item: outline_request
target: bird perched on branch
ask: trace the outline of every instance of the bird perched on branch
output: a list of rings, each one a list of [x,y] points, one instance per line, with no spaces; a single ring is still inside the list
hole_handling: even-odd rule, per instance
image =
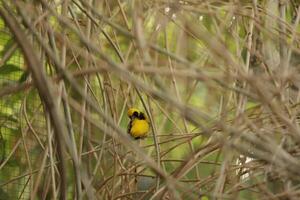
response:
[[[128,125],[128,129],[127,132],[135,139],[142,139],[146,137],[148,133],[149,129],[149,123],[147,118],[145,114],[141,111],[135,108],[130,108],[127,113],[127,114],[130,119],[130,121]]]

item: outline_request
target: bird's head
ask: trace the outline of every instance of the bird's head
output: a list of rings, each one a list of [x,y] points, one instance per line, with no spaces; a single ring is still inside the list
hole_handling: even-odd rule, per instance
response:
[[[130,119],[131,117],[131,119],[139,116],[140,111],[138,109],[134,108],[130,108],[130,110],[129,108],[127,114]]]

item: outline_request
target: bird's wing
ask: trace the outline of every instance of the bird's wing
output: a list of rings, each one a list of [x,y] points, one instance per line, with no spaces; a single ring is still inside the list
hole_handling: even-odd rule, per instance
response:
[[[130,122],[128,124],[127,128],[127,132],[129,135],[132,127],[132,120],[130,120]]]

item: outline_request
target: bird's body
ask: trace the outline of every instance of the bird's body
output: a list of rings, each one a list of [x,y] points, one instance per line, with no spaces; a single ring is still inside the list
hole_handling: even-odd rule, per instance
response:
[[[130,121],[128,125],[128,133],[135,139],[139,139],[144,138],[147,136],[149,129],[149,123],[144,113],[134,108],[132,108],[128,110],[128,116],[130,119]]]
[[[142,138],[146,136],[148,131],[149,131],[149,125],[147,121],[145,120],[134,119],[132,122],[132,126],[130,131],[130,135],[134,137],[135,138]]]

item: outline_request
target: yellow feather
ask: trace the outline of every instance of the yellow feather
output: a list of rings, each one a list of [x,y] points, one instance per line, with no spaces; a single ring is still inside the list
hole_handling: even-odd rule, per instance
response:
[[[141,137],[146,137],[149,130],[149,124],[146,120],[134,119],[132,122],[132,126],[130,130],[130,134],[135,138],[139,137],[143,138]]]
[[[135,111],[136,112],[138,113],[141,112],[137,109],[135,108],[131,108],[127,110],[129,111],[127,113],[128,117],[131,117]]]

